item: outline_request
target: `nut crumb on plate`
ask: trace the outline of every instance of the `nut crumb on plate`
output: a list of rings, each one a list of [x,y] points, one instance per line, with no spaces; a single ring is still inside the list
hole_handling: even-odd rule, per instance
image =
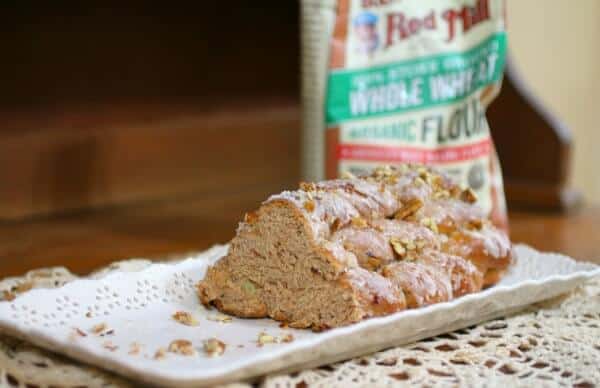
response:
[[[95,324],[91,329],[91,332],[94,334],[100,334],[104,332],[108,327],[106,323]]]
[[[133,355],[138,355],[141,350],[142,345],[137,342],[132,342],[130,345],[130,349],[128,353],[128,354]]]
[[[168,348],[169,352],[178,354],[186,356],[191,356],[196,355],[196,351],[191,342],[187,340],[182,339],[178,339],[171,342]]]
[[[219,314],[215,315],[207,316],[207,320],[224,323],[231,323],[232,321],[232,317],[222,314]]]
[[[225,351],[226,348],[226,344],[219,340],[215,338],[211,338],[205,341],[203,347],[205,352],[209,357],[213,357],[222,355]]]
[[[167,354],[167,350],[164,348],[161,348],[157,349],[154,355],[154,359],[158,360],[163,359],[165,358]]]
[[[102,345],[104,348],[109,350],[113,352],[117,350],[118,348],[118,346],[114,344],[110,341],[105,341]]]
[[[195,319],[191,313],[184,311],[178,311],[172,315],[172,318],[178,322],[184,325],[191,326],[196,326],[200,323]]]
[[[261,347],[266,344],[277,343],[289,343],[293,341],[294,340],[294,336],[290,333],[283,334],[282,336],[278,337],[269,334],[264,332],[260,332],[258,336],[258,338],[257,342],[259,347]]]
[[[258,341],[258,346],[262,346],[266,344],[272,343],[276,343],[276,339],[275,337],[264,332],[260,332],[262,333],[259,333],[257,343]]]

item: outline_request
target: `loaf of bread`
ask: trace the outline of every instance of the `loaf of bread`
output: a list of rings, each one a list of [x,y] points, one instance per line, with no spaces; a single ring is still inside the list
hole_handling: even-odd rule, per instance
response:
[[[366,318],[390,314],[402,310],[450,300],[465,294],[475,292],[498,281],[511,261],[511,244],[506,234],[492,225],[477,205],[474,193],[469,189],[463,190],[444,175],[424,166],[414,165],[377,167],[371,174],[317,183],[302,183],[297,191],[287,191],[269,198],[257,210],[246,215],[230,245],[228,254],[207,270],[205,277],[198,285],[199,296],[203,304],[240,317],[256,318],[271,317],[292,327],[319,330],[346,325]]]

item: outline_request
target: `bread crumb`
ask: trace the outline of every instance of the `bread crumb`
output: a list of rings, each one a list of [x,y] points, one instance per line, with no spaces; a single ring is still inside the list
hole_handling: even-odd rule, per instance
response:
[[[226,348],[226,344],[219,340],[215,338],[211,338],[205,341],[204,342],[203,347],[205,352],[209,357],[213,357],[220,356],[224,353]]]
[[[198,326],[199,322],[195,319],[191,313],[184,311],[178,311],[172,315],[172,318],[176,321],[184,325],[189,326]]]
[[[287,333],[279,337],[273,336],[268,334],[264,332],[260,332],[258,336],[257,342],[259,347],[261,347],[265,345],[265,344],[278,343],[289,343],[293,341],[294,341],[294,337],[291,333]]]
[[[105,331],[108,327],[106,323],[95,324],[91,329],[91,331],[94,335],[95,334],[99,335]]]
[[[130,355],[138,355],[141,350],[142,345],[137,342],[132,342],[130,345],[130,349],[128,353]]]
[[[232,321],[232,317],[222,314],[216,314],[218,315],[208,316],[206,317],[207,319],[208,320],[223,323],[231,323]]]
[[[118,346],[117,346],[110,341],[106,341],[102,344],[103,348],[107,349],[112,352],[116,351],[118,348]]]
[[[259,346],[262,346],[266,344],[272,343],[276,343],[276,338],[264,332],[260,332],[258,336],[258,340],[257,341]]]
[[[87,337],[87,334],[80,329],[75,327],[74,327],[72,332],[69,334],[68,339],[72,342],[77,340],[78,338],[83,337]]]
[[[168,351],[174,353],[186,356],[192,356],[197,354],[195,349],[190,341],[182,339],[178,339],[171,342],[168,348]]]
[[[157,350],[154,355],[154,359],[158,360],[163,359],[165,358],[167,354],[167,350],[166,349],[161,347],[162,348],[157,349]]]

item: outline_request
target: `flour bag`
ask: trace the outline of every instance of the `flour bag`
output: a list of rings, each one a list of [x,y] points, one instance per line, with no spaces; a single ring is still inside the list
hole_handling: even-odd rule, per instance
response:
[[[502,0],[301,0],[302,24],[303,176],[310,181],[340,177],[345,172],[360,173],[377,165],[410,162],[434,165],[477,193],[479,201],[496,225],[506,228],[506,210],[500,168],[485,114],[487,106],[499,94],[506,58],[505,5]]]

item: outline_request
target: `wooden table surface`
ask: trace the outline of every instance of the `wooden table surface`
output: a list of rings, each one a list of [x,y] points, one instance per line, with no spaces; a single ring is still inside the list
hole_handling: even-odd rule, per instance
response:
[[[178,255],[205,249],[216,243],[225,243],[233,236],[237,223],[245,211],[252,210],[271,192],[279,191],[281,187],[261,187],[239,193],[208,196],[192,196],[157,202],[146,203],[32,220],[0,222],[0,277],[18,275],[35,268],[53,266],[64,266],[77,273],[84,274],[112,261],[134,257],[163,258],[170,255]],[[565,253],[577,259],[600,263],[600,208],[584,208],[576,214],[566,215],[514,212],[510,213],[512,241],[528,243],[539,249]],[[293,183],[289,182],[283,186],[292,187]]]

